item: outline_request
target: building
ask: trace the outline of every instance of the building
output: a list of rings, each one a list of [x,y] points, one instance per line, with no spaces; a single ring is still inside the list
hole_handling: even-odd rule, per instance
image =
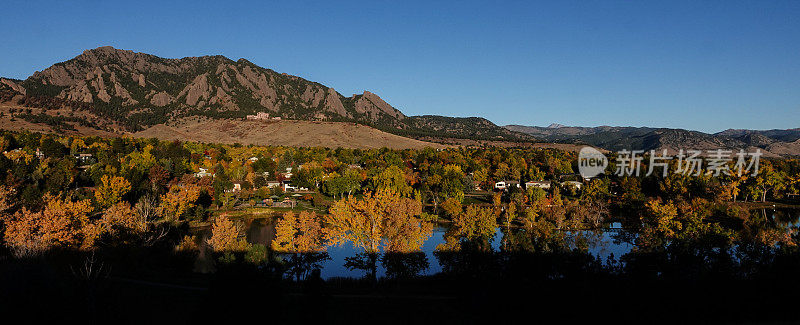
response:
[[[292,184],[292,182],[287,180],[288,181],[284,181],[282,185],[283,187],[284,192],[288,192],[289,190],[293,191],[297,190],[297,187]]]
[[[209,171],[205,168],[199,168],[199,172],[195,173],[195,177],[204,177],[213,176],[213,174],[208,172]]]
[[[91,163],[94,159],[92,154],[86,153],[79,153],[81,154],[77,154],[73,155],[76,160],[80,163],[82,164],[86,164]]]
[[[252,162],[255,162],[259,160],[257,157],[250,157],[248,160]]]
[[[525,183],[525,187],[526,189],[533,188],[550,189],[551,185],[551,183],[546,181],[529,181]]]
[[[515,187],[519,188],[520,186],[519,182],[517,181],[500,181],[495,183],[495,189],[502,190],[506,190],[509,188]]]
[[[277,181],[268,181],[267,180],[266,185],[268,188],[272,188],[281,187],[281,183]]]
[[[261,112],[259,112],[255,115],[247,115],[246,118],[248,120],[269,120],[269,113]]]

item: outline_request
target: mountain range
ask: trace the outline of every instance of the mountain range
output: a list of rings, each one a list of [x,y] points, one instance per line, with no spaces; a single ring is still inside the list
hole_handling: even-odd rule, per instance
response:
[[[611,150],[624,148],[645,149],[674,149],[692,144],[698,148],[760,148],[774,155],[800,155],[800,129],[763,131],[733,130],[712,134],[676,129],[621,127],[569,127],[558,124],[542,127],[511,125],[501,127],[482,117],[408,116],[370,91],[346,96],[323,84],[258,66],[245,59],[232,60],[223,56],[207,56],[172,59],[105,46],[85,51],[72,59],[55,64],[22,80],[0,77],[0,121],[5,129],[23,129],[40,131],[106,135],[126,134],[167,138],[198,140],[190,135],[202,130],[206,136],[199,140],[235,139],[228,130],[247,130],[244,143],[299,145],[297,141],[286,140],[304,136],[311,143],[326,146],[346,146],[350,143],[362,143],[356,147],[385,145],[391,147],[440,146],[433,143],[521,146],[546,143],[587,144]],[[271,117],[266,121],[248,121],[245,116],[266,113]],[[365,141],[330,141],[331,134]],[[385,139],[371,145],[368,139]],[[283,130],[275,135],[274,129]]]
[[[791,156],[800,154],[800,128],[784,130],[756,130],[730,129],[712,134],[680,129],[642,127],[616,127],[610,126],[588,127],[576,127],[553,124],[547,127],[512,125],[503,126],[508,130],[524,133],[532,136],[541,141],[590,145],[614,151],[626,149],[667,151],[673,154],[681,149],[688,150],[743,149],[750,151],[760,149],[768,156]]]

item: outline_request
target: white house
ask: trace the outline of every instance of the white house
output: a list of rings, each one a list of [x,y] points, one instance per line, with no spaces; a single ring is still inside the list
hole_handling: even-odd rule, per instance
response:
[[[495,189],[504,190],[509,189],[507,188],[515,187],[519,188],[520,186],[519,182],[517,181],[500,181],[495,183]]]
[[[269,113],[261,112],[259,112],[255,115],[248,115],[245,117],[249,120],[268,120],[269,118]]]
[[[542,181],[529,181],[525,183],[525,187],[526,189],[531,188],[535,188],[548,189],[552,186],[550,182]]]
[[[207,169],[205,168],[199,168],[199,172],[195,173],[195,177],[204,177],[213,176],[213,174],[209,173]]]
[[[283,184],[283,188],[284,192],[288,192],[289,190],[296,191],[297,189],[297,187],[292,185],[291,181],[284,181]]]

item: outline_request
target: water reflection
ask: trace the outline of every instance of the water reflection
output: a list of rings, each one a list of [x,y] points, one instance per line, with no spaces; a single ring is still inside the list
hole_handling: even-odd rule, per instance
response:
[[[607,223],[602,229],[588,230],[559,230],[547,227],[496,227],[493,236],[476,240],[467,240],[457,237],[458,231],[448,224],[439,224],[432,228],[431,236],[424,241],[418,251],[370,255],[347,241],[323,249],[317,257],[304,260],[290,255],[281,257],[291,265],[304,264],[303,274],[307,274],[315,268],[320,268],[322,279],[341,277],[358,278],[373,275],[377,278],[402,278],[443,273],[452,273],[471,268],[470,272],[487,272],[479,267],[498,264],[519,267],[519,270],[534,270],[542,265],[552,265],[548,277],[561,277],[563,272],[551,272],[554,264],[573,263],[589,267],[624,268],[626,272],[663,276],[667,269],[683,272],[692,268],[669,268],[669,265],[703,265],[705,269],[730,270],[733,262],[747,274],[745,262],[758,264],[758,258],[765,248],[774,247],[794,234],[800,224],[800,210],[786,209],[764,209],[750,211],[751,216],[742,222],[737,243],[702,236],[690,241],[670,240],[667,246],[656,248],[637,245],[639,233],[623,227],[620,222]],[[248,242],[269,247],[276,237],[276,218],[244,218]],[[502,263],[495,263],[497,259],[503,259]],[[534,267],[532,260],[540,265]]]
[[[437,248],[446,243],[446,237],[451,229],[447,224],[440,224],[432,229],[432,236],[423,243],[419,252],[403,254],[386,254],[386,257],[378,258],[375,271],[378,278],[406,277],[414,275],[431,275],[443,272],[443,268],[441,260],[443,254],[436,254]],[[617,258],[631,251],[632,247],[631,241],[621,240],[617,237],[622,231],[617,223],[602,231],[591,231],[563,232],[566,237],[581,238],[568,247],[571,249],[581,245],[587,253],[604,260],[613,254]],[[352,277],[357,278],[365,275],[365,271],[357,268],[350,268],[346,266],[348,258],[356,257],[362,252],[355,247],[349,241],[337,246],[330,246],[325,249],[328,258],[317,261],[320,268],[322,277],[328,279],[336,277]],[[267,218],[244,218],[248,243],[270,246],[276,236],[275,219]],[[525,234],[522,229],[512,228],[512,234],[507,236],[501,226],[497,227],[493,236],[488,242],[489,251],[498,252],[502,250],[504,242],[508,242],[515,235]]]

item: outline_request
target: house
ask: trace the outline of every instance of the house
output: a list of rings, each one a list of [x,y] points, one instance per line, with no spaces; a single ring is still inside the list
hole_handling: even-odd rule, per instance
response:
[[[291,181],[284,181],[282,187],[283,185],[283,188],[284,192],[288,192],[289,190],[296,191],[297,189],[297,187],[293,185]]]
[[[199,172],[195,173],[194,176],[200,178],[200,177],[204,177],[213,176],[213,174],[208,172],[209,171],[205,168],[199,168]]]
[[[495,183],[495,189],[502,190],[506,190],[509,188],[515,187],[519,188],[520,186],[519,182],[517,181],[500,181]]]
[[[268,181],[267,180],[266,185],[268,188],[273,188],[280,187],[281,185],[281,183],[277,181]]]
[[[239,183],[235,183],[234,182],[232,191],[235,192],[241,191],[241,184]]]
[[[542,181],[529,181],[525,183],[525,189],[534,188],[548,189],[552,186],[550,182]]]
[[[259,112],[255,115],[247,115],[246,118],[248,120],[269,120],[269,113],[261,112]]]
[[[79,163],[83,164],[87,164],[92,162],[93,160],[94,159],[92,154],[86,153],[79,153],[81,154],[77,154],[73,155],[74,157]]]
[[[248,160],[252,162],[255,162],[259,160],[257,157],[250,157]]]
[[[564,187],[574,187],[578,190],[580,190],[582,186],[582,183],[577,181],[566,181],[561,183],[561,185]]]

